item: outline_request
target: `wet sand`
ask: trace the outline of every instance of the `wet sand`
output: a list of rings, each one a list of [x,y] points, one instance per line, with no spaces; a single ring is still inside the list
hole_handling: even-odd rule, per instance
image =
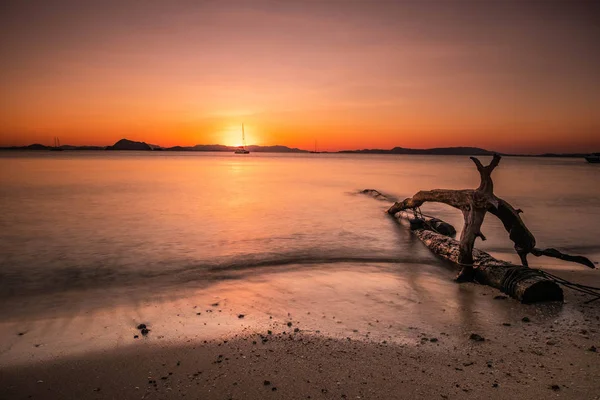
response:
[[[566,290],[566,304],[522,305],[491,288],[474,284],[457,285],[450,280],[455,271],[425,265],[395,266],[360,265],[341,268],[289,270],[283,273],[264,272],[249,280],[223,282],[208,288],[180,287],[177,296],[139,299],[128,304],[113,293],[112,301],[93,303],[94,293],[88,293],[89,303],[67,308],[68,299],[63,299],[58,308],[43,311],[25,307],[0,323],[0,398],[84,399],[197,398],[216,399],[389,398],[549,398],[592,399],[600,397],[600,303],[583,304],[588,297]],[[599,286],[598,272],[577,267],[552,272],[566,278]],[[150,330],[145,337],[136,327],[143,322]],[[477,341],[474,333],[486,340]]]

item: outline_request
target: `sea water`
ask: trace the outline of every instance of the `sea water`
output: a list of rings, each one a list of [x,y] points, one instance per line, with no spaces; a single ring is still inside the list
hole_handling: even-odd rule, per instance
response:
[[[402,200],[420,190],[440,188],[457,189],[478,187],[479,176],[468,156],[413,156],[334,154],[253,154],[154,152],[4,152],[0,154],[0,310],[7,316],[14,312],[14,302],[32,296],[50,296],[72,291],[81,292],[81,303],[87,302],[90,288],[109,296],[112,291],[127,289],[128,293],[172,291],[182,284],[192,284],[202,288],[227,279],[241,280],[261,273],[319,268],[330,269],[348,262],[383,266],[442,263],[384,212],[391,204],[356,193],[370,187]],[[493,175],[496,194],[524,211],[523,219],[537,238],[539,247],[552,247],[597,259],[600,252],[600,170],[582,159],[558,158],[504,157]],[[488,240],[476,246],[515,261],[511,243],[499,220],[488,214],[482,229]],[[422,209],[455,225],[460,232],[462,215],[446,205],[430,204]],[[531,259],[533,265],[555,265],[550,259]],[[47,302],[46,308],[61,307],[60,303]]]

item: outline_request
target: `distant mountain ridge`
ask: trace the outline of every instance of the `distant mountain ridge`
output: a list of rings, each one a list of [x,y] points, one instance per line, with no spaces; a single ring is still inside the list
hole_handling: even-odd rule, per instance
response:
[[[123,138],[111,146],[102,147],[96,146],[76,146],[64,145],[60,147],[66,150],[116,150],[139,151],[188,151],[211,152],[234,152],[238,147],[217,144],[207,145],[163,147],[156,145],[152,145],[145,142],[134,141]],[[395,147],[389,150],[379,149],[343,150],[336,153],[380,154],[422,154],[445,155],[491,155],[495,152],[473,147],[456,147],[425,149],[414,149],[399,147]],[[292,148],[281,145],[263,146],[255,145],[251,145],[246,147],[250,152],[279,153],[309,153],[309,151],[297,148]],[[47,150],[52,147],[39,144],[19,147],[0,148],[6,150],[14,149],[17,150]]]
[[[381,149],[344,150],[339,153],[349,153],[372,154],[395,154],[418,155],[493,155],[495,152],[475,147],[448,147],[424,149],[415,149],[399,147],[395,147],[389,150]]]
[[[135,141],[123,138],[111,146],[81,146],[63,145],[59,147],[65,150],[79,150],[83,151],[102,150],[154,151],[182,151],[213,152],[234,152],[238,147],[217,144],[205,145],[163,147],[145,142]],[[415,149],[399,147],[395,147],[391,149],[375,149],[343,150],[330,153],[359,154],[384,154],[407,155],[453,155],[476,156],[487,156],[495,154],[495,152],[476,147],[444,147],[424,149]],[[245,146],[250,152],[257,153],[309,153],[309,151],[297,148],[292,148],[281,145],[263,146],[255,145]],[[54,147],[40,144],[33,144],[26,146],[0,147],[0,150],[34,150],[38,151],[49,150]],[[529,155],[498,153],[504,155],[536,157],[582,157],[587,154],[581,154],[567,153],[561,154],[549,153],[534,155]]]

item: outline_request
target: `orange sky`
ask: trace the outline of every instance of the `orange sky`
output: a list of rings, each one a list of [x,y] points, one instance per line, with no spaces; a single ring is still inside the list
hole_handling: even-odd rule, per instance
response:
[[[245,121],[247,144],[282,145],[311,149],[317,139],[321,150],[405,147],[476,146],[505,152],[600,151],[600,72],[598,6],[585,1],[510,2],[382,1],[177,1],[118,2],[92,1],[6,1],[0,8],[0,88],[0,145],[51,144],[55,135],[65,144],[108,145],[123,137],[165,146],[221,143],[234,146],[240,142],[241,123]]]

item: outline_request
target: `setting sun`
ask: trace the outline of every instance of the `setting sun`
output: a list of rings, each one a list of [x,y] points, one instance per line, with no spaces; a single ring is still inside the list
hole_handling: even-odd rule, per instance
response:
[[[224,128],[220,135],[221,138],[218,144],[222,144],[228,146],[233,146],[238,147],[244,145],[242,138],[243,132],[245,136],[246,145],[253,144],[256,142],[253,138],[254,136],[252,133],[253,129],[247,125],[244,125],[244,133],[242,130],[242,123],[238,124],[231,124]]]

